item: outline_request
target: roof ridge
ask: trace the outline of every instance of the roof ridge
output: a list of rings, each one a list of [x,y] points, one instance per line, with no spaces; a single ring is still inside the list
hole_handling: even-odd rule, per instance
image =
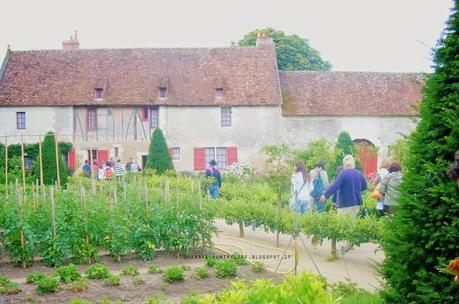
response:
[[[134,50],[159,51],[163,51],[178,50],[182,51],[191,50],[233,50],[256,49],[261,49],[256,46],[250,46],[238,47],[228,46],[226,47],[169,47],[157,47],[149,48],[151,47],[128,48],[86,48],[73,50],[53,49],[26,50],[13,50],[10,52],[19,53],[46,52],[54,52],[58,53],[63,52],[61,53],[76,52],[81,52],[104,51],[125,51],[129,50],[130,51]]]
[[[392,74],[390,75],[399,74],[407,75],[405,74],[419,75],[423,75],[428,74],[430,73],[422,72],[391,72],[371,71],[319,71],[306,70],[302,71],[279,71],[279,73],[283,73],[288,74],[286,73],[295,74],[311,74],[315,73],[319,74]]]

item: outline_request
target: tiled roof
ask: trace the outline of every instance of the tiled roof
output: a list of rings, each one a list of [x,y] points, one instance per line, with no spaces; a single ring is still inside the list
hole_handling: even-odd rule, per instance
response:
[[[425,75],[413,73],[388,73],[366,72],[280,72],[280,80],[283,99],[282,110],[284,115],[313,115],[361,116],[411,116],[418,115],[415,106],[422,97],[421,89],[425,81]]]
[[[10,51],[6,66],[0,85],[0,105],[83,105],[92,104],[105,105],[156,104],[179,105],[275,105],[281,103],[281,98],[274,49],[273,45],[260,47],[228,48],[183,48],[153,49],[90,49],[70,50]],[[95,101],[95,89],[99,87],[105,88],[103,101]],[[215,94],[215,87],[224,85],[224,98],[216,99]],[[165,83],[167,87],[167,98],[160,100],[158,90]]]

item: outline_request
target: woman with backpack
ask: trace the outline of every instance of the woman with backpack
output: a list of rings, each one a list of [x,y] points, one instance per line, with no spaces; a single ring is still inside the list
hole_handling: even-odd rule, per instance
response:
[[[323,163],[319,161],[315,166],[311,174],[312,178],[312,186],[313,184],[312,190],[310,194],[312,198],[313,204],[313,209],[320,213],[325,212],[326,203],[321,203],[320,198],[323,194],[325,190],[329,186],[328,176],[325,170],[323,170]]]
[[[291,178],[292,203],[292,207],[295,211],[303,214],[306,212],[310,198],[309,194],[311,189],[311,183],[310,178],[307,172],[306,167],[303,161],[298,160],[294,162],[295,167],[295,171]]]
[[[213,178],[216,180],[210,185],[209,185],[208,189],[212,200],[216,200],[218,198],[219,190],[221,187],[221,176],[220,172],[217,167],[217,163],[214,159],[209,162],[209,168],[207,169],[205,174],[206,178]]]

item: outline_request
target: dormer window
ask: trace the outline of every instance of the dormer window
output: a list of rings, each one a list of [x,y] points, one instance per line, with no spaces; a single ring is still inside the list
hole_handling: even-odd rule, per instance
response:
[[[103,88],[95,88],[95,99],[98,100],[102,100],[103,98],[104,92]]]
[[[223,88],[216,88],[216,98],[222,98],[224,97],[224,93]]]
[[[167,87],[159,87],[159,97],[160,99],[164,99],[167,98]]]

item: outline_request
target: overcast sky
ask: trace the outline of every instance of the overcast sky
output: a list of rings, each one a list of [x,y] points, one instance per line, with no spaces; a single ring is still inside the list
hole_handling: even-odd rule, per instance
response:
[[[280,1],[262,0],[133,0],[129,1],[111,0],[81,0],[77,1],[57,0],[0,0],[0,54],[3,59],[8,43],[13,50],[50,49],[61,48],[61,42],[69,38],[74,30],[78,30],[81,48],[187,47],[229,46],[230,42],[239,40],[246,33],[256,28],[273,27],[289,34],[296,34],[309,40],[311,46],[318,50],[323,58],[331,62],[334,70],[353,71],[429,72],[432,64],[431,51],[445,26],[453,0],[284,0]]]

